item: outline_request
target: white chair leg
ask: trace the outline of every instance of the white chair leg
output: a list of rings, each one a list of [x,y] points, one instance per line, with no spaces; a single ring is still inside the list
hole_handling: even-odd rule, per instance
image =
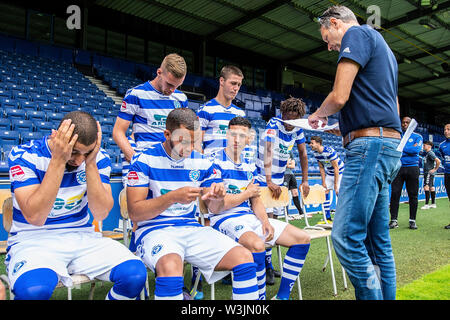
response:
[[[278,260],[279,264],[280,275],[283,276],[283,268],[282,259],[281,246],[279,245],[277,245]]]
[[[329,236],[327,236],[326,239],[328,251],[328,253],[330,264],[331,273],[333,286],[333,291],[335,296],[337,296],[337,291],[335,278],[333,262],[332,261],[332,256],[330,240]]]
[[[215,283],[212,283],[210,287],[211,291],[211,300],[215,300]]]
[[[300,276],[299,274],[297,278],[297,282],[298,290],[299,300],[303,300],[302,295],[301,285],[300,280]]]
[[[343,278],[344,284],[344,290],[347,290],[348,289],[347,282],[346,274],[345,270],[343,266],[341,266]]]
[[[69,286],[67,289],[68,291],[68,300],[72,300],[72,290]]]
[[[329,261],[329,259],[328,254],[325,259],[324,264],[322,270],[323,273],[326,269],[326,267]]]

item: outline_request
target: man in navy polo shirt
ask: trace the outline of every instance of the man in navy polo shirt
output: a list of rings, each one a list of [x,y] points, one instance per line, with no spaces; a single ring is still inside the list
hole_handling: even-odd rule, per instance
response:
[[[346,159],[331,237],[338,257],[346,271],[355,289],[356,299],[395,299],[396,289],[396,272],[389,232],[389,185],[396,175],[400,167],[401,152],[396,150],[400,142],[401,132],[397,94],[398,82],[398,68],[395,57],[383,38],[377,31],[367,25],[360,26],[353,12],[344,6],[333,6],[326,10],[319,20],[322,39],[328,44],[328,50],[339,51],[339,56],[333,89],[319,108],[308,119],[311,126],[316,128],[327,123],[328,117],[340,111],[339,127],[346,150]]]
[[[402,165],[396,177],[392,183],[391,190],[390,208],[391,220],[388,227],[392,229],[398,227],[398,219],[399,203],[403,186],[405,183],[409,201],[409,209],[410,213],[409,220],[409,229],[417,229],[416,222],[415,223],[418,205],[419,176],[420,174],[419,163],[420,159],[419,154],[422,149],[423,139],[421,135],[413,132],[407,142],[403,150],[401,161]],[[402,137],[407,129],[412,118],[407,117],[403,117],[401,122],[402,132],[403,130]]]

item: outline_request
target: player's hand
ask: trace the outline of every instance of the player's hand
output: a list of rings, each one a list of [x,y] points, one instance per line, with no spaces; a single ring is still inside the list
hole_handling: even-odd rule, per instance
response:
[[[306,198],[308,196],[310,189],[308,182],[304,181],[306,182],[302,182],[301,186],[303,193],[303,197]]]
[[[435,169],[431,169],[430,171],[429,169],[429,174],[431,174],[431,175],[435,173],[437,171]]]
[[[274,236],[274,229],[272,225],[267,221],[262,223],[262,228],[263,234],[266,236],[265,241],[268,242],[272,240]]]
[[[320,128],[319,127],[319,121],[323,122],[322,123],[321,127],[325,127],[325,126],[328,122],[328,117],[320,117],[315,113],[314,113],[308,117],[308,122],[310,126],[314,129]]]
[[[86,165],[88,165],[92,163],[96,163],[96,158],[101,146],[102,137],[102,133],[100,124],[97,120],[97,129],[98,127],[97,139],[96,144],[94,148],[89,154],[86,158],[85,161]]]
[[[71,123],[71,119],[67,119],[63,121],[58,130],[52,130],[50,138],[52,142],[51,145],[52,159],[59,161],[65,165],[71,158],[72,154],[73,148],[78,138],[78,134],[72,135],[75,125]]]
[[[260,195],[260,188],[258,183],[255,184],[254,181],[254,179],[252,179],[251,183],[247,186],[245,191],[248,194],[249,198],[259,197]]]
[[[268,188],[269,188],[272,193],[272,197],[275,199],[278,199],[280,196],[282,192],[281,187],[271,181],[267,183]]]
[[[226,192],[225,187],[223,183],[213,183],[207,191],[201,198],[203,200],[215,201],[219,201],[223,200],[226,194]]]
[[[336,184],[334,188],[336,196],[338,196],[339,192],[339,188]]]
[[[175,190],[170,192],[170,193],[172,197],[172,201],[175,203],[188,204],[194,201],[200,196],[202,192],[202,188],[196,187],[191,187],[187,186]]]

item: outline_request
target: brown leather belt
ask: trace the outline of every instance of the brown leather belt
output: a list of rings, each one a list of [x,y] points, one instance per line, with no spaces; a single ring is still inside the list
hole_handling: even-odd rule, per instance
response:
[[[381,137],[381,130],[379,129],[382,129],[382,137],[391,138],[395,138],[400,139],[401,137],[400,133],[394,129],[392,128],[368,127],[370,128],[365,128],[357,130],[352,131],[344,136],[343,141],[343,145],[344,147],[350,142],[357,138],[364,137]]]

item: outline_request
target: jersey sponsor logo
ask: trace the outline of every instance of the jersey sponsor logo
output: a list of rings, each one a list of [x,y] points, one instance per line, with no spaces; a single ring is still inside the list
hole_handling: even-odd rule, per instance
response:
[[[226,135],[228,127],[228,125],[220,124],[219,125],[219,129],[214,133],[222,135]]]
[[[200,171],[198,170],[191,170],[189,173],[189,177],[191,181],[195,182],[199,180],[200,176]]]
[[[25,180],[25,173],[21,166],[19,165],[17,165],[10,168],[11,177],[13,181],[21,181]]]
[[[166,123],[167,116],[165,115],[155,114],[154,117],[155,122],[154,120],[152,123],[153,126],[165,127]]]
[[[268,129],[266,133],[267,136],[274,137],[276,136],[276,130],[274,129]]]
[[[53,208],[49,215],[49,217],[54,217],[59,215],[62,214],[54,211],[64,210],[62,209],[68,210],[72,210],[76,209],[81,206],[83,195],[84,197],[84,193],[82,194],[71,197],[66,200],[60,198],[56,198],[54,203]]]
[[[139,177],[136,171],[130,171],[127,176],[128,184],[130,185],[134,185],[138,183],[139,181]]]
[[[238,186],[233,185],[229,184],[227,188],[226,193],[231,194],[240,194],[241,192],[241,191]]]

